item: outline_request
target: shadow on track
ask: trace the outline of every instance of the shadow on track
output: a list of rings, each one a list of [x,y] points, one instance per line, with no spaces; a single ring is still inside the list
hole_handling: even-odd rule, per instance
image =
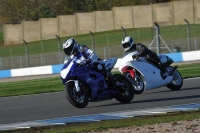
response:
[[[117,103],[104,105],[98,106],[86,107],[88,108],[103,107],[117,105],[131,104],[140,103],[154,103],[164,101],[170,101],[174,100],[189,99],[200,98],[200,95],[192,95],[194,96],[189,96],[177,97],[165,98],[161,98],[146,100],[134,101],[127,103]]]
[[[147,92],[152,90],[148,90],[142,94],[148,94],[159,93],[164,92],[177,91],[181,91],[194,90],[198,90],[199,89],[200,91],[200,87],[197,87],[193,88],[183,88],[179,90],[169,90],[171,89],[159,91],[153,92]],[[158,87],[158,89],[159,89],[159,88]],[[156,89],[155,88],[155,90],[156,90]]]

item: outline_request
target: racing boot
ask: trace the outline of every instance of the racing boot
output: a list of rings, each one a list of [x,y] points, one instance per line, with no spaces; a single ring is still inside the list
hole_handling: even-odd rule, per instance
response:
[[[159,68],[161,69],[163,64],[162,63],[160,60],[158,63]]]
[[[167,76],[166,69],[163,65],[163,64],[159,59],[158,64],[158,66],[161,71],[161,77],[165,78]]]

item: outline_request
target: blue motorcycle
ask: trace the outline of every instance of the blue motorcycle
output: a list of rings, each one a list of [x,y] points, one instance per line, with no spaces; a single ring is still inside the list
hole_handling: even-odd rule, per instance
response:
[[[131,101],[134,97],[134,93],[132,85],[128,79],[123,75],[119,74],[114,74],[113,76],[115,79],[115,88],[113,88],[111,83],[108,78],[107,78],[102,74],[101,73],[94,70],[91,66],[92,65],[80,65],[80,63],[76,63],[69,59],[64,65],[61,70],[60,74],[61,78],[62,81],[65,86],[65,93],[66,97],[70,103],[74,106],[78,108],[85,108],[88,104],[90,102],[94,102],[106,100],[110,100],[114,98],[118,101],[122,103],[126,103]],[[112,69],[117,62],[117,58],[111,58],[107,60],[105,60],[104,67],[109,73]]]

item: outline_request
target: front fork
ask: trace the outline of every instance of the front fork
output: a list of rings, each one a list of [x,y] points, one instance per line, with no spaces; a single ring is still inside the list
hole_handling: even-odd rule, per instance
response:
[[[77,92],[79,92],[80,91],[80,87],[79,82],[78,80],[70,80],[65,83],[71,82],[74,82],[75,86],[76,93]]]
[[[136,71],[133,69],[129,70],[125,70],[124,72],[126,72],[130,73],[130,74],[132,78],[132,80],[133,78],[136,84],[137,87],[139,84],[139,79],[137,77]]]

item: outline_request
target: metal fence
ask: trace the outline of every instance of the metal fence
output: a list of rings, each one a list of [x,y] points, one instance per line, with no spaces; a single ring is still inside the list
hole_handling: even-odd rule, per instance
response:
[[[59,64],[63,63],[65,56],[62,50],[61,42],[67,38],[61,38],[61,40],[58,36],[53,40],[48,41],[42,40],[39,42],[29,42],[27,43],[24,39],[24,44],[19,45],[15,46],[0,46],[0,70],[31,67],[48,65]],[[79,44],[85,44],[95,51],[100,58],[105,59],[115,57],[120,58],[124,55],[124,51],[121,45],[121,41],[124,36],[132,36],[137,44],[139,42],[144,44],[151,49],[157,53],[158,46],[157,41],[153,41],[156,36],[158,35],[155,27],[150,28],[134,29],[124,29],[122,26],[122,29],[115,32],[107,33],[95,33],[89,32],[89,35],[76,36],[75,38]],[[159,27],[160,33],[159,32],[160,42],[159,47],[160,49],[159,54],[174,52],[182,52],[200,50],[200,24],[196,24],[190,25],[189,29],[187,24],[185,25],[173,26],[167,26]]]

